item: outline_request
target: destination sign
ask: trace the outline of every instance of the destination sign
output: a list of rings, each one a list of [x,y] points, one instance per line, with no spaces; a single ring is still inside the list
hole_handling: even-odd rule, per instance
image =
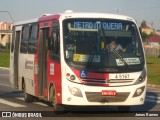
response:
[[[116,22],[85,22],[81,21],[81,22],[78,21],[74,21],[74,28],[83,29],[102,29],[103,28],[105,30],[122,30],[123,28],[123,27],[122,23],[118,22],[120,23]]]

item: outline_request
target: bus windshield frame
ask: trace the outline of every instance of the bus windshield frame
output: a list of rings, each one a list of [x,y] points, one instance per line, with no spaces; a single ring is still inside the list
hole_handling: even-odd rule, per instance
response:
[[[72,68],[77,69],[79,70],[84,69],[96,72],[128,72],[139,71],[143,70],[145,61],[140,35],[138,31],[138,29],[135,23],[131,21],[126,20],[112,19],[102,19],[96,18],[98,19],[86,18],[71,18],[63,20],[63,43],[65,60],[68,65]],[[113,41],[117,44],[115,48],[111,48],[111,44]]]

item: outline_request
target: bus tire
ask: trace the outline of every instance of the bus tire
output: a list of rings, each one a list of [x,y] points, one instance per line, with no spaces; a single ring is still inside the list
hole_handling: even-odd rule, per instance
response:
[[[54,88],[53,89],[53,85],[51,85],[49,91],[49,100],[55,110],[57,104],[56,97],[56,92]]]
[[[52,84],[49,90],[49,100],[53,107],[54,111],[56,114],[61,113],[65,112],[64,111],[64,107],[61,105],[57,104],[56,96],[56,92],[53,86]]]
[[[118,109],[120,112],[129,112],[130,110],[130,106],[119,106]]]
[[[33,102],[34,100],[34,96],[30,95],[31,94],[26,93],[26,86],[24,81],[24,88],[23,86],[24,90],[24,101],[27,103]]]

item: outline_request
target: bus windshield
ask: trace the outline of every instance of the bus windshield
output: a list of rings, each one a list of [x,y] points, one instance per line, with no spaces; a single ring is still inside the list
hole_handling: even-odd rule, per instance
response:
[[[110,19],[67,19],[63,21],[64,49],[64,54],[66,62],[70,67],[77,69],[89,69],[94,71],[103,72],[112,72],[133,71],[142,70],[144,66],[144,58],[142,46],[140,37],[136,26],[134,22],[130,21]]]

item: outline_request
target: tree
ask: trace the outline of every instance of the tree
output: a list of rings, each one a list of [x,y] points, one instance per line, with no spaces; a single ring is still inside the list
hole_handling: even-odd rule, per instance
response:
[[[140,27],[140,33],[143,41],[144,41],[150,37],[154,35],[154,32],[152,32],[148,35],[147,33],[142,31],[142,28],[148,25],[145,24],[147,23],[145,22],[147,21],[143,20]]]
[[[140,32],[141,34],[142,40],[144,41],[149,38],[149,35],[145,32]]]
[[[141,27],[144,27],[146,25],[146,21],[144,19],[141,24]]]

